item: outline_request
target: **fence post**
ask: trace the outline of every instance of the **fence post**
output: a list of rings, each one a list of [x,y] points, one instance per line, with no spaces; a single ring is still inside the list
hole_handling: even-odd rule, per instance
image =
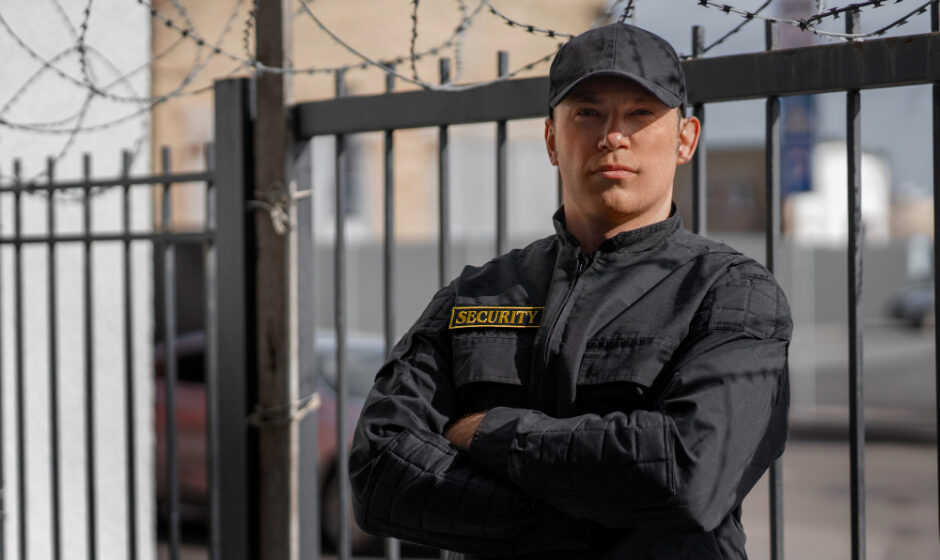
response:
[[[219,384],[216,421],[209,424],[217,427],[219,433],[208,436],[217,438],[218,448],[219,527],[210,529],[218,531],[219,551],[213,551],[213,557],[229,560],[246,560],[257,557],[257,510],[255,496],[256,466],[252,460],[258,443],[245,421],[255,401],[256,371],[254,324],[255,304],[255,237],[254,216],[246,211],[246,204],[253,192],[252,126],[250,107],[250,79],[241,78],[218,81],[215,85],[215,162],[214,177],[217,188],[217,215],[216,244],[218,273],[217,294],[217,347],[226,350],[218,353]]]
[[[255,212],[257,258],[254,274],[256,286],[257,397],[258,465],[259,557],[268,560],[294,560],[298,559],[297,459],[298,455],[297,420],[304,415],[298,411],[296,373],[291,366],[296,353],[291,352],[295,306],[291,304],[293,287],[288,268],[291,264],[290,247],[295,235],[291,221],[293,194],[287,171],[290,136],[287,124],[286,99],[291,89],[286,74],[268,69],[289,66],[291,18],[291,3],[287,0],[259,0],[256,4],[255,42],[258,62],[265,66],[256,73],[256,117],[254,125],[255,200],[273,210]]]

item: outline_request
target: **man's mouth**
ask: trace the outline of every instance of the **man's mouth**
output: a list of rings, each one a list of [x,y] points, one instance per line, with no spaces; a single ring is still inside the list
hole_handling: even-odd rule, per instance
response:
[[[623,179],[636,174],[636,169],[624,165],[614,164],[605,165],[599,166],[596,172],[609,179]]]

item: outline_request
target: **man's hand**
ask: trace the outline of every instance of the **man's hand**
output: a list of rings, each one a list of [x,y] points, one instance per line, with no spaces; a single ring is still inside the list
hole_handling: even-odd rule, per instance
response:
[[[453,443],[461,449],[465,451],[469,450],[470,444],[473,436],[479,424],[487,412],[478,412],[466,416],[458,420],[445,430],[444,437]]]

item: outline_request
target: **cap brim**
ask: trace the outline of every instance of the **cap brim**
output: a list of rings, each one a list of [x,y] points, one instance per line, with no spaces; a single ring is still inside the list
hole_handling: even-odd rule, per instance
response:
[[[668,107],[673,108],[678,107],[683,104],[685,100],[681,97],[672,92],[645,78],[631,73],[608,70],[601,70],[588,73],[555,94],[549,101],[549,106],[554,107],[570,94],[573,90],[587,80],[597,77],[608,76],[613,76],[622,77],[633,81],[637,83],[662,102]]]

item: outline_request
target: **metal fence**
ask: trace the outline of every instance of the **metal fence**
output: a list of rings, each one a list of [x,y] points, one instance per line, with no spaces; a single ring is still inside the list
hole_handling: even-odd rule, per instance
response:
[[[63,504],[63,494],[69,481],[84,477],[84,546],[90,559],[116,554],[134,560],[149,544],[140,540],[138,512],[147,511],[152,497],[138,495],[138,479],[153,476],[139,459],[138,424],[147,415],[136,408],[140,380],[153,380],[150,372],[140,372],[134,355],[141,350],[134,338],[135,332],[149,332],[150,315],[135,317],[135,299],[152,279],[134,273],[134,245],[148,244],[153,252],[159,252],[163,263],[164,332],[157,334],[165,343],[165,392],[169,538],[179,546],[176,404],[176,301],[175,249],[182,244],[202,245],[208,267],[203,301],[213,302],[213,228],[212,201],[214,194],[211,147],[206,148],[206,172],[172,173],[169,149],[162,149],[162,173],[131,176],[132,154],[124,152],[120,176],[104,178],[93,176],[91,156],[84,155],[82,180],[55,181],[55,160],[48,160],[45,180],[36,183],[22,178],[20,161],[13,164],[14,183],[0,187],[0,196],[12,204],[13,234],[0,236],[0,249],[12,248],[12,267],[0,277],[11,283],[13,332],[0,334],[1,351],[12,353],[15,414],[15,472],[11,478],[0,474],[4,489],[16,487],[16,505],[5,503],[10,492],[3,492],[4,523],[0,527],[0,559],[5,552],[7,520],[17,519],[17,558],[30,558],[30,523],[39,521],[35,512],[48,511],[50,517],[39,524],[48,526],[51,556],[58,559],[64,554],[65,520],[76,513]],[[27,247],[45,247],[47,381],[48,401],[44,411],[28,410],[26,365],[29,330],[23,327],[30,309],[24,309],[27,272],[23,254]],[[102,440],[100,421],[95,420],[103,414],[123,422],[124,489],[124,501],[124,550],[103,549],[99,541],[104,531],[119,531],[114,522],[104,521],[99,502],[103,492],[116,490],[103,488],[100,458],[103,446],[113,451],[119,444]],[[59,355],[66,315],[77,310],[73,305],[64,310],[57,292],[69,275],[56,259],[59,253],[75,246],[81,246],[81,271],[78,280],[81,284],[81,366]],[[83,374],[82,418],[84,447],[84,465],[75,465],[61,459],[64,442],[59,427],[77,420],[63,414],[65,397],[60,386],[76,372]],[[171,194],[179,183],[201,183],[210,202],[206,228],[193,231],[174,230]],[[27,440],[31,424],[44,412],[48,414],[48,466],[49,504],[42,504],[31,498],[37,489],[27,481],[30,470],[41,466],[28,463]],[[103,340],[121,349],[124,399],[119,402],[98,402],[96,395],[102,383],[113,381],[99,379],[103,368],[96,360],[96,345]],[[96,331],[96,314],[110,302],[96,302],[95,279],[118,276],[121,292],[112,295],[123,315],[118,340],[107,340],[108,334]],[[132,215],[140,212],[132,206],[132,192],[141,189],[160,194],[162,211],[159,229],[132,223]],[[120,191],[120,227],[112,232],[93,226],[93,214],[102,208],[98,201]],[[24,204],[30,197],[33,204],[45,205],[45,234],[24,234]],[[56,221],[64,206],[81,207],[81,231],[69,233]],[[95,247],[120,244],[121,258],[95,259]],[[144,195],[145,214],[150,214],[151,198]],[[209,360],[208,378],[214,379],[214,363]],[[213,323],[211,304],[207,308],[207,324]],[[5,445],[0,452],[8,453],[10,448]]]
[[[860,90],[940,82],[940,34],[929,34],[782,50],[776,50],[776,27],[767,23],[767,51],[723,57],[690,59],[684,62],[689,100],[695,115],[705,123],[708,103],[749,99],[766,99],[766,264],[772,272],[777,266],[780,237],[780,97],[844,91],[847,99],[846,131],[847,145],[849,240],[848,247],[849,365],[852,559],[865,558],[865,489],[861,327],[859,316],[861,292],[860,133]],[[292,114],[297,142],[331,134],[336,137],[335,168],[343,170],[347,135],[364,132],[384,132],[384,310],[386,341],[391,345],[396,306],[394,268],[394,131],[404,129],[435,126],[438,131],[439,254],[438,267],[440,284],[449,280],[450,208],[448,126],[473,123],[492,123],[497,127],[496,232],[498,250],[506,250],[506,121],[544,116],[547,77],[504,81],[465,91],[412,91],[392,94],[393,84],[390,78],[385,95],[344,97],[343,73],[337,75],[336,99],[298,104]],[[335,305],[334,322],[338,338],[337,359],[340,380],[344,379],[345,265],[344,177],[337,172],[334,261]],[[779,460],[770,471],[771,558],[784,559],[782,474]],[[706,233],[706,146],[700,145],[693,164],[693,230]],[[934,85],[934,151],[940,147],[940,94]],[[858,13],[848,13],[846,19],[849,33],[857,30]],[[346,479],[340,497],[344,511],[350,505]],[[341,442],[346,429],[341,412],[337,416]],[[387,550],[387,558],[398,558],[398,549],[394,542]],[[347,397],[341,381],[338,397],[341,410]],[[934,158],[935,184],[940,184],[940,163]],[[448,62],[442,61],[441,80],[447,81]],[[338,557],[349,558],[348,537]],[[346,455],[340,455],[340,471],[345,478]],[[933,5],[933,30],[937,30],[937,5]],[[343,534],[348,536],[348,523],[341,519]]]

